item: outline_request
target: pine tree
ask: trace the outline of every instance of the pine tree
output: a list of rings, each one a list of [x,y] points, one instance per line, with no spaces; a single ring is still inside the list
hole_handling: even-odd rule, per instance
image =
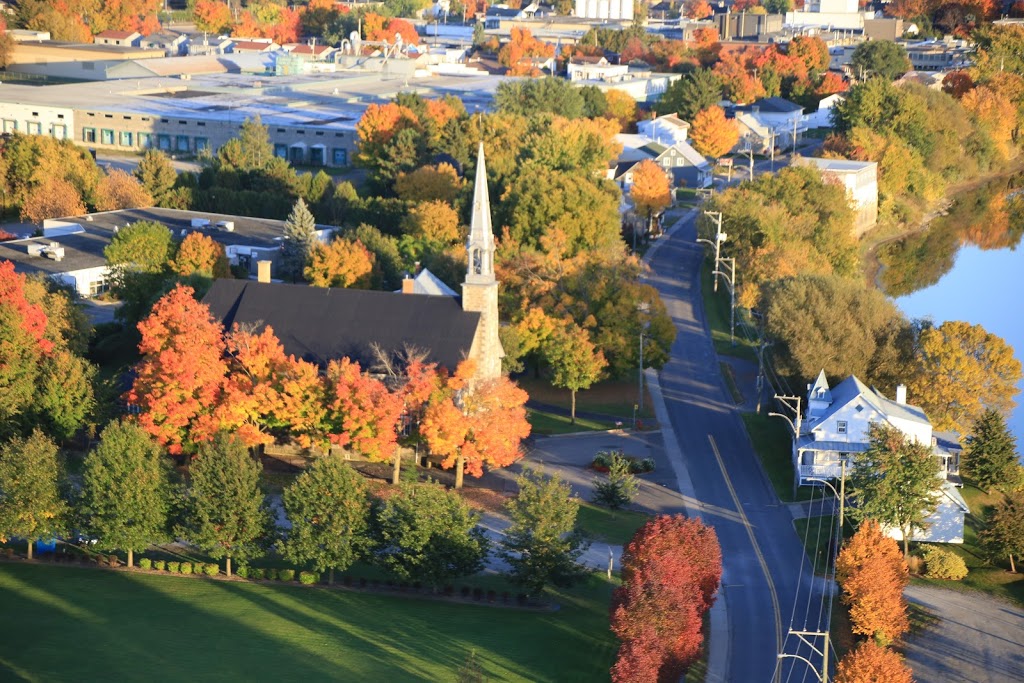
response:
[[[147,151],[134,172],[135,176],[146,190],[158,206],[166,199],[173,189],[177,179],[177,173],[166,154],[158,150],[152,149]]]
[[[284,225],[284,240],[281,257],[281,271],[284,278],[294,282],[301,281],[307,264],[309,263],[312,252],[318,242],[314,218],[303,199],[299,197]]]
[[[79,510],[91,535],[97,536],[100,548],[110,550],[118,549],[127,551],[127,567],[133,567],[133,553],[161,540],[167,535],[168,516],[172,497],[170,464],[155,441],[135,422],[121,421],[111,423],[102,432],[99,445],[85,459],[82,486],[82,497]]]
[[[226,558],[226,575],[231,576],[231,559],[244,560],[254,555],[267,535],[270,520],[268,511],[260,485],[261,464],[250,456],[247,448],[234,436],[220,431],[210,443],[203,443],[190,467],[191,484],[187,502],[188,535],[191,541],[215,559]]]
[[[1013,486],[1021,481],[1021,467],[1016,450],[1016,439],[1007,426],[1003,414],[993,409],[987,409],[973,425],[972,432],[967,438],[963,465],[966,474],[989,493],[997,486],[1008,485]]]
[[[612,451],[607,480],[598,480],[595,484],[594,502],[616,510],[629,504],[637,493],[639,485],[637,480],[630,470],[630,464],[620,451]]]
[[[498,554],[509,564],[513,581],[524,586],[533,594],[538,594],[548,582],[560,587],[570,585],[583,576],[586,570],[577,561],[588,545],[576,529],[576,519],[580,501],[571,495],[571,487],[556,477],[547,477],[526,468],[516,481],[519,491],[517,497],[509,501],[505,507],[512,522],[501,542],[502,548]]]
[[[1024,495],[1017,492],[996,506],[989,517],[987,528],[982,531],[981,538],[986,548],[995,556],[1005,556],[1009,558],[1011,572],[1016,573],[1015,557],[1019,557],[1024,551]]]
[[[15,437],[0,447],[0,540],[18,537],[28,540],[28,558],[32,559],[32,544],[36,541],[51,537],[63,530],[67,507],[59,492],[58,482],[60,475],[57,445],[37,429],[26,439]]]
[[[328,455],[318,459],[283,492],[284,507],[292,528],[281,545],[281,553],[291,561],[302,564],[311,563],[319,572],[330,571],[329,583],[333,583],[335,569],[345,570],[367,550],[368,542],[367,533],[370,505],[366,486],[361,475],[349,466],[340,455]]]

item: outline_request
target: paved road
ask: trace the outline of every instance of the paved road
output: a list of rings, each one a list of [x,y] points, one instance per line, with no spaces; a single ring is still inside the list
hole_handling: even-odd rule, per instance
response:
[[[741,419],[722,384],[718,363],[704,320],[699,285],[700,250],[695,244],[696,229],[692,216],[659,247],[651,260],[652,272],[646,281],[657,288],[679,331],[669,362],[661,371],[660,381],[667,411],[705,520],[715,527],[722,547],[724,563],[723,591],[728,617],[728,663],[724,681],[771,682],[778,663],[781,681],[817,680],[807,664],[791,658],[776,662],[781,642],[785,642],[785,652],[807,657],[819,667],[821,658],[786,635],[791,624],[797,629],[820,630],[821,583],[812,589],[811,570],[792,525],[792,515],[779,501],[759,465]]]
[[[907,639],[904,651],[917,683],[1002,683],[1010,681],[1024,681],[1024,610],[981,594],[954,591],[936,587],[913,585],[904,591],[908,600],[920,604],[940,620],[936,623]]]

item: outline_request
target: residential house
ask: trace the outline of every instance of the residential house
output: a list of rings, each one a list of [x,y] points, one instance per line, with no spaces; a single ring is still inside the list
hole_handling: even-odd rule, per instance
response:
[[[734,107],[737,117],[742,113],[747,114],[758,123],[756,128],[769,130],[768,138],[774,137],[774,145],[776,150],[791,147],[803,129],[803,108],[799,105],[780,97],[772,97],[759,100],[750,105]]]
[[[171,31],[160,31],[144,37],[140,41],[140,47],[150,49],[162,49],[167,57],[183,56],[189,54],[189,39],[187,35]]]
[[[187,53],[190,55],[219,55],[231,53],[231,48],[234,43],[232,39],[225,37],[204,37],[203,42],[190,42],[187,46]]]
[[[633,21],[634,11],[634,4],[632,0],[575,0],[574,16],[581,18],[629,22]]]
[[[802,422],[797,422],[799,433],[793,444],[793,459],[796,485],[821,485],[822,480],[838,479],[842,473],[842,463],[853,466],[852,455],[867,451],[869,447],[869,429],[872,424],[885,424],[901,431],[911,440],[929,447],[939,463],[939,475],[942,479],[936,511],[928,518],[928,529],[916,532],[911,540],[932,542],[963,543],[964,519],[969,510],[957,487],[962,484],[959,474],[961,448],[956,433],[935,433],[929,420],[921,408],[907,404],[906,386],[897,387],[895,400],[890,400],[875,389],[866,386],[853,375],[831,388],[823,370],[814,383],[808,386],[806,415]],[[889,529],[889,535],[901,541],[899,529]]]
[[[273,52],[281,49],[280,45],[270,41],[250,40],[234,41],[230,49],[231,53],[236,54],[253,54]]]
[[[101,45],[112,45],[124,47],[140,47],[142,36],[139,32],[130,31],[106,30],[94,36],[94,43]]]
[[[488,6],[485,17],[485,29],[496,30],[501,28],[501,21],[518,20],[527,18],[522,8],[512,8],[507,5],[501,4]]]
[[[573,82],[591,80],[609,81],[624,78],[629,71],[629,66],[624,64],[611,64],[605,56],[593,56],[591,57],[571,57],[567,65],[567,78]]]
[[[625,193],[632,185],[632,174],[636,166],[644,160],[654,161],[670,175],[674,187],[704,188],[710,186],[712,179],[712,165],[685,141],[667,145],[638,134],[618,134],[615,139],[624,147],[615,165],[609,170],[609,177],[621,186]]]
[[[337,49],[328,45],[304,44],[291,44],[284,46],[284,49],[292,55],[302,57],[311,61],[330,61]]]
[[[836,106],[845,101],[845,96],[841,94],[837,93],[823,98],[819,101],[817,109],[803,117],[803,121],[802,128],[806,130],[817,128],[833,128],[833,112]]]
[[[677,114],[667,114],[653,118],[637,121],[637,129],[640,134],[657,142],[668,145],[687,142],[688,132],[691,124],[679,118]]]
[[[845,187],[851,207],[855,211],[854,236],[858,238],[876,224],[878,211],[878,170],[876,162],[865,162],[836,159],[805,157],[796,157],[792,163],[796,165],[816,168],[825,181],[837,181]]]

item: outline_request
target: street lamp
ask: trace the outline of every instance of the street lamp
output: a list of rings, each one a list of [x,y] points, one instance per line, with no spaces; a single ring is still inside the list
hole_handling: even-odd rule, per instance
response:
[[[716,222],[716,232],[714,241],[698,237],[696,241],[704,243],[715,248],[715,268],[717,271],[720,258],[720,252],[721,244],[727,240],[727,234],[722,232],[722,212],[705,211],[704,214],[712,217]],[[713,291],[717,292],[717,278],[714,279]]]
[[[730,295],[730,337],[732,345],[735,345],[735,339],[734,335],[735,327],[735,281],[736,277],[735,270],[735,257],[719,258],[715,269],[712,274],[716,277],[720,276],[724,278],[728,284]],[[719,269],[724,262],[729,262],[730,270],[729,274]]]
[[[836,490],[835,486],[826,479],[818,478],[807,478],[807,481],[811,481],[823,484],[829,487],[839,500],[839,532],[841,536],[844,525],[845,515],[845,484],[847,460],[845,458],[841,460],[841,466],[840,489]]]

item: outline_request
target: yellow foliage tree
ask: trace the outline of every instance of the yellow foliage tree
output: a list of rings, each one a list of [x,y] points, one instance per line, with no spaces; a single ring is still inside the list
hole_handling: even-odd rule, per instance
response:
[[[460,230],[458,213],[449,205],[442,201],[436,200],[422,203],[414,207],[403,221],[404,232],[418,239],[443,244],[455,243],[460,240],[462,235]]]
[[[336,239],[326,246],[318,243],[314,248],[304,272],[305,279],[312,285],[319,287],[352,287],[365,288],[369,286],[369,279],[373,266],[373,256],[359,240]]]
[[[635,123],[637,119],[637,103],[632,97],[622,91],[614,90],[610,90],[605,93],[607,108],[606,116],[618,122],[619,126],[620,132],[628,132]]]
[[[45,219],[85,214],[86,208],[76,188],[68,181],[61,178],[53,178],[30,189],[21,208],[21,216],[23,220],[35,223],[41,223]]]
[[[697,113],[692,123],[691,134],[694,148],[705,157],[717,158],[725,154],[735,146],[739,139],[739,130],[735,121],[727,119],[723,110],[717,106],[711,106]]]
[[[395,193],[402,199],[415,202],[431,201],[438,200],[452,205],[459,194],[463,184],[454,167],[445,162],[435,166],[425,166],[408,173],[401,173],[395,181]]]
[[[223,246],[208,236],[198,232],[192,232],[184,238],[178,248],[177,254],[171,265],[173,270],[180,275],[185,276],[196,274],[207,277],[220,278],[228,277],[230,273],[229,263]]]
[[[984,85],[979,85],[965,94],[961,100],[961,104],[974,116],[980,126],[986,129],[1003,159],[1009,159],[1014,150],[1012,143],[1015,130],[1017,126],[1017,110],[1012,101],[1005,95]]]
[[[125,171],[118,169],[112,169],[97,185],[95,206],[98,211],[109,211],[133,208],[151,207],[154,203],[153,199],[137,179]]]

